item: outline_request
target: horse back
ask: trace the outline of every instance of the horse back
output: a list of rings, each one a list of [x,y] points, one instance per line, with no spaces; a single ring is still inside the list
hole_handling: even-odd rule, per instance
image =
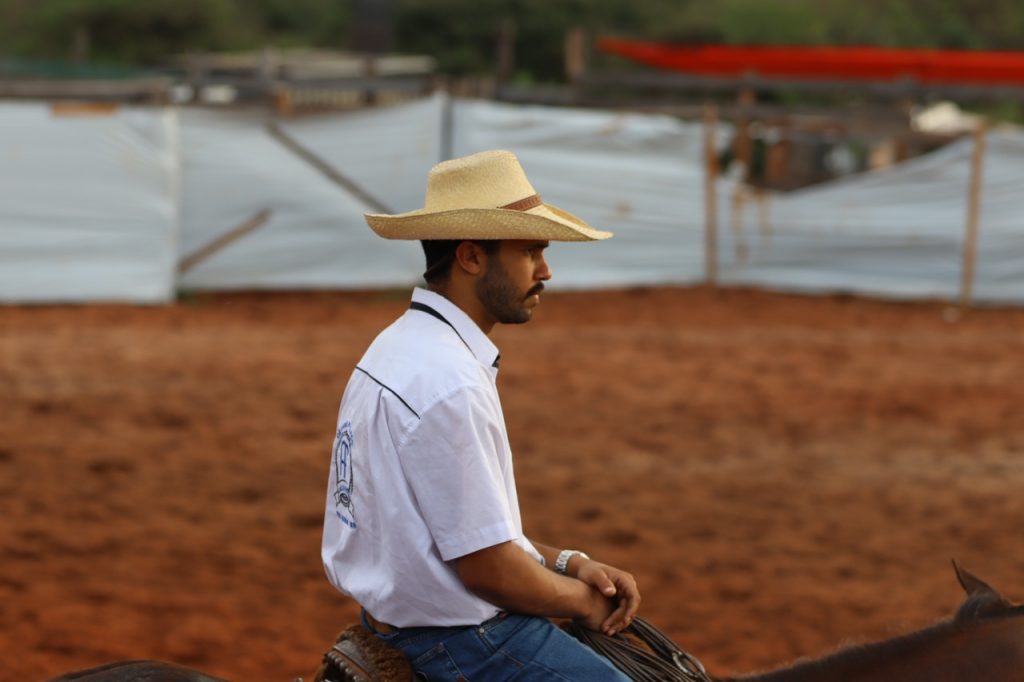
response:
[[[84,670],[68,673],[52,679],[48,682],[219,682],[228,682],[221,678],[213,677],[192,669],[157,661],[134,660],[130,661],[120,661]]]

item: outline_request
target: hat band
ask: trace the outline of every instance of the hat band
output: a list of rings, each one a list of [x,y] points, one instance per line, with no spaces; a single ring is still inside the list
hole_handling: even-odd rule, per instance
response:
[[[501,209],[519,211],[525,211],[542,205],[543,203],[539,195],[534,193],[533,195],[509,204],[499,207]]]

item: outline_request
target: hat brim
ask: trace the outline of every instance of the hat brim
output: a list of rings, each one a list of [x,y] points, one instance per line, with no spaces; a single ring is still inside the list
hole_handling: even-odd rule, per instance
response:
[[[612,237],[613,233],[593,228],[580,218],[549,204],[542,204],[526,211],[504,209],[468,208],[429,212],[423,209],[395,215],[377,214],[364,214],[367,223],[376,234],[387,239],[414,240],[448,240],[471,239],[487,240],[536,239],[551,241],[595,241]]]

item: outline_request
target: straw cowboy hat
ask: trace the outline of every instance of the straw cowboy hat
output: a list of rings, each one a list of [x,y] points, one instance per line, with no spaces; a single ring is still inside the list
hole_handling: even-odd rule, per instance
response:
[[[483,152],[439,163],[429,171],[424,208],[396,215],[365,214],[366,223],[380,236],[389,239],[423,240],[502,239],[537,239],[555,241],[583,241],[608,239],[613,233],[594,229],[578,217],[542,201],[528,180],[515,155],[508,151],[497,150]]]

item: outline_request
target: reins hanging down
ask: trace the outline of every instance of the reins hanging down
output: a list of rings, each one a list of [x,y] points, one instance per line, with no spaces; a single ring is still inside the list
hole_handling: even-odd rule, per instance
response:
[[[611,637],[582,627],[571,621],[565,628],[568,633],[606,658],[631,679],[637,682],[712,682],[699,660],[681,649],[663,633],[646,621],[638,617],[622,631]]]

